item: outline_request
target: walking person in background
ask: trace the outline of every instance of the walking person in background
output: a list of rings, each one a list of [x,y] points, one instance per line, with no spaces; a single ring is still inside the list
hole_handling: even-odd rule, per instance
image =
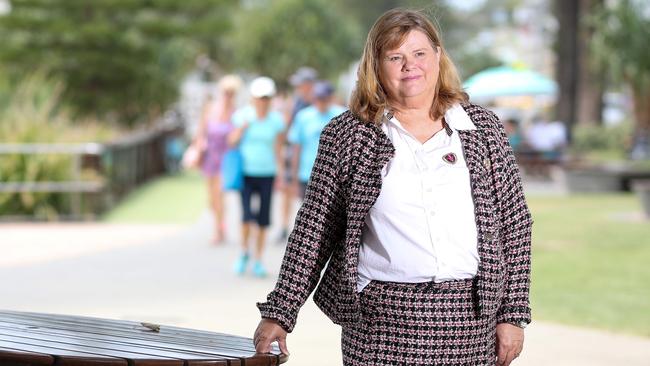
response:
[[[317,71],[309,67],[300,67],[289,79],[290,84],[294,87],[295,91],[294,99],[287,120],[288,121],[287,128],[291,127],[298,113],[305,108],[309,107],[313,101],[313,89],[318,76]],[[283,188],[283,196],[281,224],[281,230],[277,241],[282,244],[286,241],[288,234],[288,229],[291,218],[292,210],[294,201],[297,196],[298,182],[293,180],[291,173],[292,160],[294,160],[293,151],[289,145],[286,145],[284,151],[285,175],[285,184]]]
[[[251,82],[250,89],[250,94],[252,98],[252,104],[237,111],[232,118],[236,129],[229,135],[229,141],[232,146],[238,145],[242,155],[243,161],[244,182],[241,197],[243,211],[242,234],[242,254],[235,263],[234,270],[237,274],[243,274],[246,270],[252,254],[254,261],[252,269],[254,275],[258,277],[265,277],[268,273],[262,262],[266,238],[266,230],[270,223],[271,202],[274,186],[281,189],[282,183],[283,166],[281,159],[284,139],[283,134],[285,124],[281,114],[271,109],[271,100],[276,93],[275,81],[267,77],[258,77]],[[255,237],[255,252],[251,254],[249,240],[251,236]],[[254,211],[252,205],[253,195],[259,199],[258,209]]]
[[[221,166],[224,154],[228,148],[227,138],[234,128],[232,124],[232,116],[236,108],[236,97],[241,85],[241,79],[235,75],[226,75],[217,83],[217,98],[209,98],[204,106],[201,119],[195,140],[204,148],[204,155],[200,164],[201,170],[207,181],[208,195],[213,216],[214,235],[212,240],[215,245],[224,241],[226,229],[224,211],[224,201],[221,178]]]
[[[504,128],[494,113],[468,102],[454,66],[444,48],[438,31],[426,16],[416,11],[393,9],[381,16],[369,32],[358,71],[358,80],[348,111],[333,119],[321,132],[320,145],[304,200],[291,233],[276,286],[263,303],[258,303],[262,318],[253,337],[257,352],[269,352],[271,343],[277,341],[282,351],[287,354],[286,335],[294,328],[300,308],[318,284],[313,300],[332,321],[342,326],[343,365],[491,365],[507,366],[522,351],[525,325],[530,322],[529,295],[531,232],[532,219],[525,200],[518,168]]]
[[[313,90],[318,77],[318,73],[315,69],[308,67],[301,67],[290,77],[289,82],[295,89],[295,98],[291,113],[291,120],[292,122],[298,112],[312,104],[313,100]]]
[[[534,116],[532,125],[526,132],[526,140],[530,147],[534,150],[542,153],[545,158],[552,159],[558,159],[562,153],[567,144],[566,129],[563,123],[559,121],[551,121],[541,116]]]
[[[291,171],[293,179],[291,180],[299,183],[299,193],[301,198],[304,198],[306,187],[316,158],[321,131],[330,120],[345,111],[344,107],[334,104],[333,100],[334,88],[328,81],[320,81],[315,84],[313,94],[313,105],[305,108],[298,112],[290,128],[288,135],[288,140],[291,144],[292,152],[292,162]]]
[[[522,133],[521,135],[520,125],[518,120],[514,118],[509,118],[504,121],[504,128],[508,137],[509,142],[512,148],[515,152],[521,149],[523,142]]]

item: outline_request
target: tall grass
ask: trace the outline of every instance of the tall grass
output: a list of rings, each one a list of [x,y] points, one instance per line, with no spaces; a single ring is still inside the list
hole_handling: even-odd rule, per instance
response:
[[[46,78],[43,73],[37,72],[12,86],[5,80],[0,82],[0,105],[4,106],[0,111],[0,143],[66,143],[104,141],[116,136],[116,130],[111,126],[106,126],[94,121],[71,121],[65,105],[61,102],[62,82]],[[59,154],[45,155],[7,154],[0,156],[0,182],[19,182],[64,181],[72,179],[72,156]],[[42,219],[54,219],[60,214],[69,210],[69,195],[58,193],[46,193],[26,192],[24,193],[0,193],[0,216],[30,216]],[[88,179],[97,179],[97,175],[87,171],[81,174]]]

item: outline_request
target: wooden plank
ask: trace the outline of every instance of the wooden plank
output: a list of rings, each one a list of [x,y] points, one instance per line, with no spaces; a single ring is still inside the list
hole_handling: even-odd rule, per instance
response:
[[[54,359],[51,355],[43,353],[32,352],[28,352],[15,349],[0,347],[0,365],[10,364],[14,364],[18,365],[20,364],[36,366],[48,366],[54,364]]]
[[[87,352],[72,351],[39,345],[33,345],[10,341],[0,340],[0,347],[8,349],[12,349],[21,350],[27,353],[37,353],[49,355],[57,365],[64,359],[71,359],[73,358],[86,360],[89,363],[100,363],[107,366],[127,366],[128,362],[124,359],[99,355]]]
[[[189,337],[164,337],[165,328],[161,333],[148,332],[140,337],[133,337],[131,333],[120,334],[112,331],[105,331],[102,333],[92,333],[78,327],[64,324],[60,326],[51,327],[40,322],[33,322],[33,323],[22,321],[20,324],[14,323],[6,319],[0,319],[0,328],[13,329],[18,329],[23,332],[32,331],[39,331],[52,333],[63,332],[67,332],[76,336],[84,337],[92,339],[106,339],[106,337],[115,339],[121,342],[127,342],[137,344],[148,341],[150,345],[170,345],[176,348],[182,346],[186,348],[192,347],[206,349],[213,353],[217,348],[222,350],[223,355],[235,357],[246,357],[251,354],[255,354],[253,346],[248,346],[244,349],[237,345],[232,345],[219,339],[216,339],[209,342],[188,342]]]
[[[274,366],[278,365],[278,361],[277,357],[270,358],[269,356],[265,354],[263,355],[257,355],[250,357],[245,360],[245,366]]]
[[[124,360],[129,360],[129,365],[138,366],[160,365],[161,366],[183,366],[184,362],[182,360],[139,353],[107,349],[98,347],[79,345],[67,344],[63,342],[49,341],[4,335],[0,335],[0,346],[4,346],[5,343],[13,344],[13,348],[21,349],[33,352],[43,352],[42,350],[49,349],[49,354],[55,357],[58,364],[59,361],[74,362],[80,358],[87,358],[92,359],[99,358],[103,362],[112,362],[112,360],[107,360],[106,357],[120,358]],[[119,364],[126,365],[126,361]]]
[[[76,316],[8,311],[0,311],[0,334],[8,332],[13,336],[30,334],[28,337],[50,342],[63,337],[65,342],[78,346],[100,346],[114,352],[131,352],[151,354],[159,356],[176,356],[187,360],[186,365],[206,366],[211,365],[238,365],[257,366],[278,365],[287,361],[288,356],[282,355],[276,345],[274,354],[256,355],[251,339],[219,333],[167,326],[162,326],[159,334],[143,327],[137,322]],[[141,357],[138,361],[145,361]],[[99,354],[108,354],[103,351]]]
[[[199,345],[213,347],[217,344],[235,350],[241,350],[247,353],[254,352],[254,347],[251,339],[242,337],[210,332],[189,330],[184,328],[179,328],[167,326],[163,326],[160,333],[153,332],[139,325],[139,323],[122,321],[111,326],[103,325],[97,325],[104,322],[84,321],[79,322],[75,316],[73,321],[65,321],[48,317],[33,319],[34,318],[16,317],[0,313],[0,321],[11,322],[16,319],[15,323],[57,329],[65,329],[90,333],[109,335],[141,339],[152,339],[190,345]],[[275,350],[279,354],[279,348]]]
[[[177,349],[162,347],[155,345],[139,343],[131,344],[117,340],[109,341],[93,338],[85,338],[74,335],[64,334],[52,335],[39,332],[28,332],[6,329],[0,330],[0,337],[11,337],[24,339],[25,341],[36,342],[56,343],[64,347],[69,347],[86,346],[106,350],[132,353],[134,359],[144,359],[154,355],[157,358],[171,358],[185,360],[198,360],[219,359],[226,360],[233,357],[226,357],[219,354],[204,352],[206,353],[197,352],[184,349]]]
[[[77,192],[90,193],[94,193],[102,191],[106,185],[102,182],[92,181],[46,181],[41,182],[27,181],[23,181],[19,182],[6,182],[0,183],[0,193],[40,192],[73,193]]]
[[[170,326],[163,326],[166,332],[156,333],[143,327],[138,322],[109,320],[102,319],[67,316],[45,316],[41,314],[30,316],[7,314],[0,313],[0,320],[5,319],[22,319],[26,321],[32,320],[28,324],[38,324],[40,320],[45,324],[51,324],[73,326],[80,329],[84,329],[91,328],[95,330],[100,329],[112,331],[122,331],[139,335],[164,334],[168,336],[176,336],[184,338],[190,338],[194,340],[204,340],[213,341],[216,339],[233,344],[241,344],[245,350],[250,350],[254,349],[252,339],[248,338],[220,333],[205,331],[199,331],[185,328],[181,328]]]
[[[0,154],[67,154],[78,155],[82,154],[87,155],[99,155],[104,151],[104,147],[100,144],[96,143],[17,143],[0,143]]]
[[[92,358],[73,356],[68,356],[64,357],[58,358],[56,360],[55,366],[115,366],[112,360],[109,360],[97,358]],[[124,360],[124,364],[128,365],[128,361]],[[119,365],[123,365],[121,362]]]
[[[7,323],[0,323],[0,334],[16,335],[17,334],[23,335],[36,334],[54,336],[60,338],[72,338],[87,342],[95,341],[118,346],[132,346],[136,347],[158,349],[166,351],[181,352],[190,352],[204,355],[208,355],[212,358],[220,358],[224,360],[232,360],[239,357],[245,357],[251,354],[251,352],[244,354],[240,351],[229,349],[220,345],[206,346],[182,346],[172,342],[167,342],[144,340],[136,340],[120,337],[85,333],[65,330],[42,328],[34,328],[28,329],[22,328],[18,325],[11,326],[7,326]]]
[[[228,361],[203,360],[189,360],[185,362],[185,366],[227,366],[234,365],[233,363],[229,363]],[[233,361],[236,361],[237,365],[241,365],[238,359],[237,359]]]

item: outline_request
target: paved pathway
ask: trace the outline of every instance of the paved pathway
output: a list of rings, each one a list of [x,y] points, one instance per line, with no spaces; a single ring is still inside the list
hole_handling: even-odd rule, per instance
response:
[[[238,253],[236,232],[230,232],[228,243],[218,248],[209,244],[209,214],[205,213],[196,224],[186,227],[177,226],[89,224],[0,224],[0,306],[7,309],[83,315],[154,322],[251,336],[259,318],[254,302],[261,300],[274,284],[273,276],[265,280],[254,279],[249,276],[237,277],[231,273],[231,264]],[[597,366],[622,365],[633,366],[650,365],[650,339],[634,337],[536,322],[527,329],[526,349],[515,365]],[[340,366],[339,329],[321,314],[310,299],[301,312],[298,325],[287,342],[292,353],[289,365]],[[269,268],[278,268],[283,251],[282,245],[270,244],[267,251]],[[233,211],[228,223],[235,225],[238,213]],[[236,197],[229,196],[229,202],[236,207]],[[306,361],[317,354],[317,361]]]

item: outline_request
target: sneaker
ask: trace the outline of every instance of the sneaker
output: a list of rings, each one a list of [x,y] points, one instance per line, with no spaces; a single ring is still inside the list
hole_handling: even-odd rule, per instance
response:
[[[242,275],[246,270],[247,265],[249,260],[249,253],[245,253],[240,256],[240,257],[235,263],[234,268],[233,268],[235,273],[239,275]]]
[[[253,269],[252,269],[254,276],[261,278],[263,278],[267,276],[267,272],[265,267],[264,266],[260,261],[256,261],[253,266]]]

